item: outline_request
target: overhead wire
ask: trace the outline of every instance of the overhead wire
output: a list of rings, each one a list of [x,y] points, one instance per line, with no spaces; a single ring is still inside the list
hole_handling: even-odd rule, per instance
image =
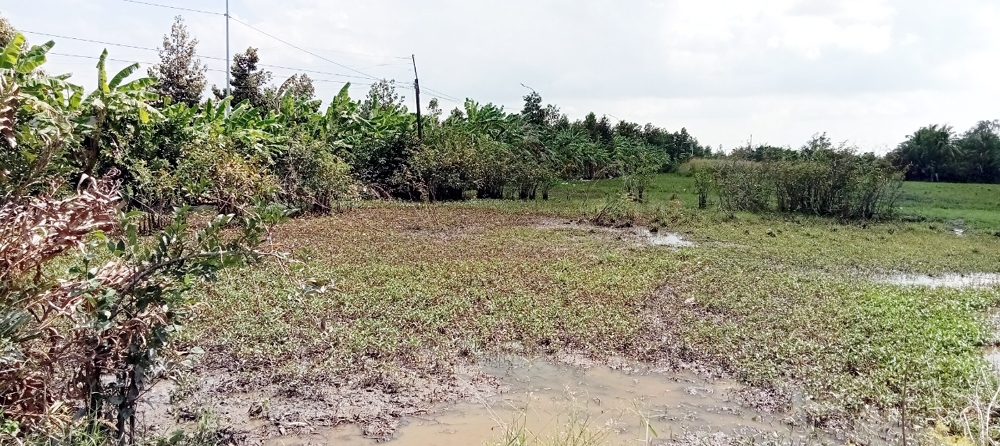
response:
[[[88,59],[99,60],[101,57],[85,55],[70,54],[55,52],[49,52],[48,55],[58,56],[65,57],[84,58]],[[110,57],[105,60],[111,61],[127,63],[137,63],[151,65],[155,65],[155,62],[141,61],[112,58]],[[215,69],[205,67],[207,71],[218,72],[225,72],[225,70]]]
[[[158,51],[157,49],[153,48],[108,42],[75,37],[33,31],[25,30],[18,30],[21,32],[49,37],[92,43],[93,43],[126,48],[143,50],[154,51]]]
[[[262,67],[289,70],[348,78],[371,80],[380,80],[380,78],[365,72],[337,62],[302,47],[298,46],[236,18],[229,15],[230,19],[236,22],[283,44],[322,60],[360,75],[350,75],[313,70],[301,69],[269,64],[257,64]],[[134,49],[159,52],[160,49],[68,36],[24,30],[24,32],[39,35],[70,40]],[[227,16],[223,13],[174,6],[136,0],[123,0],[124,2],[142,5],[219,16]],[[423,89],[444,99],[460,103],[464,101],[450,95],[424,86]],[[409,57],[393,56],[378,56],[359,53],[341,52],[330,50],[325,50],[331,52],[407,60]],[[210,60],[226,61],[226,59],[212,56],[197,55],[197,57]],[[90,56],[86,56],[51,53],[55,55],[61,55],[69,57],[82,57],[97,58]],[[395,65],[390,63],[378,65],[369,68]],[[401,84],[400,87],[410,90],[414,89]],[[107,59],[116,61],[129,62],[119,59]],[[226,71],[222,70],[209,69],[209,71]],[[151,64],[151,62],[141,62]]]
[[[338,83],[343,84],[350,83],[353,85],[358,85],[369,86],[373,85],[372,83],[358,82],[327,79],[312,79],[313,82],[328,83]],[[101,58],[96,56],[72,54],[53,52],[46,53],[54,56],[80,58],[95,60],[99,60]],[[110,58],[110,57],[105,60],[126,63],[138,63],[151,65],[155,62]],[[209,71],[216,72],[225,72],[225,70],[219,69],[205,68]],[[411,90],[413,88],[404,85],[400,85],[399,88]]]
[[[369,74],[326,58],[275,36],[246,23],[240,20],[230,16],[230,19],[251,29],[293,48],[335,65],[362,75],[373,80],[378,80],[378,78]]]
[[[436,90],[425,87],[421,87],[425,90],[429,92],[434,93],[444,99],[447,99],[456,102],[461,103],[465,102],[464,101]]]
[[[24,30],[23,32],[38,35],[57,38],[85,42],[125,48],[156,52],[162,51],[161,49],[131,45],[117,43],[76,37]],[[288,70],[309,73],[349,78],[370,79],[370,77],[365,77],[354,75],[323,71],[297,68],[278,65],[266,64],[257,64],[261,67]],[[194,56],[204,59],[220,61],[224,61],[227,59],[223,58],[197,54]],[[151,62],[142,62],[145,63],[153,63]]]
[[[288,70],[306,73],[320,74],[341,77],[350,78],[354,78],[370,80],[372,78],[353,75],[349,75],[337,73],[327,72],[314,70],[304,69],[289,67],[274,65],[264,64],[258,64],[258,66],[263,67]]]
[[[123,0],[125,2],[144,5],[170,9],[179,10],[198,13],[212,15],[221,16],[225,16],[225,13],[214,12],[181,7],[173,6],[141,1],[133,0]]]
[[[156,7],[166,8],[193,12],[221,16],[225,16],[225,13],[200,10],[180,7],[136,0],[121,0],[126,2]],[[350,52],[331,50],[322,50],[326,52],[332,52],[342,54],[350,54],[371,57],[381,57],[405,60],[409,60],[409,57],[403,56],[392,56],[378,55],[354,52]],[[230,15],[230,18],[236,21],[238,20]]]

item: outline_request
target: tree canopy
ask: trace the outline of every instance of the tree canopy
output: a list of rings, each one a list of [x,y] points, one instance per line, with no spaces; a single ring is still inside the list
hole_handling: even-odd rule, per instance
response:
[[[149,76],[158,79],[154,88],[159,95],[169,98],[174,102],[184,103],[190,106],[196,106],[200,101],[207,82],[206,78],[207,66],[203,64],[197,56],[197,50],[198,40],[190,36],[185,25],[182,17],[177,16],[169,34],[164,36],[162,47],[159,52],[160,63],[148,69]]]

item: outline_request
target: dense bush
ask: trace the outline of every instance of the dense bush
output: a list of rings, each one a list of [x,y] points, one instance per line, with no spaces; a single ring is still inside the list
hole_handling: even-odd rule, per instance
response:
[[[857,155],[853,150],[843,147],[837,148],[825,148],[791,159],[764,162],[737,160],[723,162],[710,168],[713,184],[718,194],[721,207],[727,210],[759,212],[767,211],[790,212],[851,219],[887,218],[893,215],[899,197],[903,176],[901,172],[871,154]]]
[[[281,192],[279,196],[281,201],[301,212],[310,213],[327,213],[336,208],[339,202],[359,199],[359,192],[351,173],[351,167],[338,157],[328,152],[327,146],[315,141],[293,141],[277,162],[276,170]]]

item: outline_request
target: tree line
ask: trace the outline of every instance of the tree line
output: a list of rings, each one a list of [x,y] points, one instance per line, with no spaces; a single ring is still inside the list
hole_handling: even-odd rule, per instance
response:
[[[418,200],[451,200],[465,197],[529,199],[546,198],[552,186],[563,180],[633,177],[641,183],[654,173],[671,171],[689,158],[711,156],[712,152],[684,129],[674,132],[652,125],[610,120],[593,113],[573,122],[554,105],[545,103],[537,92],[525,96],[523,109],[512,113],[497,105],[470,100],[446,114],[434,99],[423,114],[424,139],[418,141],[416,114],[410,111],[391,80],[377,81],[361,101],[348,96],[349,83],[324,108],[307,74],[294,75],[279,85],[272,84],[273,74],[263,69],[256,48],[235,55],[231,69],[231,86],[211,86],[212,96],[204,100],[207,67],[197,58],[197,43],[178,16],[169,34],[164,36],[159,63],[148,70],[148,76],[135,79],[137,64],[113,75],[105,72],[106,51],[98,64],[98,90],[84,97],[82,87],[71,84],[66,76],[33,75],[57,83],[67,97],[56,105],[70,117],[76,138],[46,166],[72,182],[81,176],[100,177],[111,175],[122,182],[130,207],[156,213],[184,204],[216,206],[226,212],[237,211],[260,201],[279,201],[303,212],[329,212],[340,200],[362,197],[390,197]],[[29,145],[5,164],[18,165],[4,181],[5,193],[17,188],[31,188],[19,172],[32,172],[33,149]],[[40,47],[40,58],[52,45]]]
[[[907,181],[931,181],[973,183],[1000,183],[1000,120],[979,122],[963,133],[956,132],[953,127],[946,125],[931,125],[920,128],[884,157],[891,165],[904,172]],[[810,156],[814,148],[807,146],[797,149],[762,144],[754,146],[749,145],[735,149],[728,155],[741,159],[759,161],[792,160]]]
[[[981,121],[963,133],[958,133],[949,125],[932,125],[921,128],[910,136],[886,157],[895,165],[906,170],[907,179],[913,181],[934,181],[980,183],[1000,183],[1000,121]]]
[[[713,153],[686,132],[608,120],[593,113],[574,122],[533,92],[518,113],[470,100],[447,114],[432,100],[423,119],[424,139],[417,137],[417,115],[408,110],[392,81],[377,81],[362,100],[351,99],[348,84],[326,105],[316,98],[311,80],[303,73],[275,86],[253,47],[233,58],[231,86],[211,88],[212,96],[204,99],[206,67],[197,59],[196,43],[179,18],[164,40],[159,62],[143,76],[137,63],[108,73],[106,49],[98,58],[96,83],[91,91],[44,69],[54,42],[32,45],[0,16],[0,408],[0,443],[48,439],[76,444],[79,433],[123,443],[134,442],[135,405],[165,363],[184,359],[172,338],[186,320],[191,303],[187,291],[223,269],[281,255],[266,244],[271,226],[294,213],[329,213],[343,201],[369,197],[391,197],[430,201],[476,197],[503,199],[544,199],[557,180],[624,177],[639,198],[653,173],[670,170],[687,159]],[[201,204],[218,214],[206,225],[197,226],[189,216]]]

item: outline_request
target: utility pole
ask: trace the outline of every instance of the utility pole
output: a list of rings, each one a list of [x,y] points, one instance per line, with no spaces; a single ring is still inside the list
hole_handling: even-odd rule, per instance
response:
[[[413,63],[415,78],[414,85],[415,89],[416,109],[417,119],[418,139],[418,143],[422,144],[423,135],[422,124],[422,113],[421,109],[420,96],[419,77],[415,60],[415,55],[411,55]]]
[[[226,21],[226,88],[227,96],[231,95],[231,81],[230,77],[231,69],[230,65],[231,61],[230,52],[230,23],[229,4],[229,0],[226,0],[226,15],[225,13]]]
[[[232,96],[231,87],[231,73],[230,38],[230,23],[229,0],[226,0],[226,15],[225,13],[226,21],[226,87],[225,89],[227,98],[228,97]],[[226,107],[225,113],[228,118],[231,104]]]

